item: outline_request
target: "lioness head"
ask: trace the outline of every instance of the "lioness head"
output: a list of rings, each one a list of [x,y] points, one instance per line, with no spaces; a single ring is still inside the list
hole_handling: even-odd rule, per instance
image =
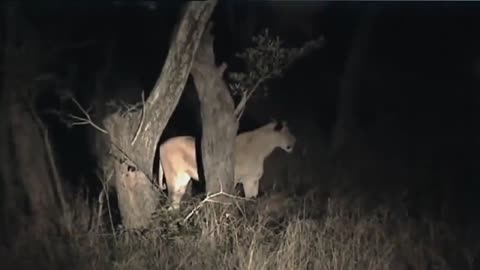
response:
[[[295,145],[296,140],[295,136],[291,134],[285,121],[275,121],[274,127],[273,128],[273,132],[274,130],[276,136],[278,146],[288,153],[292,152]]]

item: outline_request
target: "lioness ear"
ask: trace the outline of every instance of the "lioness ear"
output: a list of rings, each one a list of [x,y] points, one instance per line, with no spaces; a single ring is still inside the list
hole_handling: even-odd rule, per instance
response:
[[[275,131],[280,131],[283,127],[283,122],[276,121],[275,123],[274,130]]]
[[[270,116],[270,120],[268,125],[273,126],[275,129],[275,125],[276,126],[278,122],[275,118],[271,117]]]

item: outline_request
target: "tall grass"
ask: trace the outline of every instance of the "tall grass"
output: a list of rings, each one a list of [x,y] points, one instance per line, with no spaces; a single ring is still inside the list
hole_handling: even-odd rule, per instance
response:
[[[197,201],[188,202],[180,212],[167,212],[160,208],[152,228],[139,232],[126,231],[119,229],[114,232],[108,232],[108,217],[102,227],[92,221],[98,216],[97,207],[89,204],[79,196],[71,206],[69,212],[62,217],[62,230],[55,234],[39,234],[27,228],[19,234],[13,246],[2,250],[2,269],[201,269],[346,269],[459,269],[460,261],[462,269],[473,269],[473,249],[465,249],[465,245],[455,238],[447,225],[426,220],[413,220],[399,211],[380,205],[374,208],[364,206],[362,198],[352,199],[351,195],[336,193],[326,196],[314,191],[302,197],[294,197],[279,193],[266,194],[255,202],[242,203],[237,215],[224,215],[214,209],[220,206],[206,204],[194,215],[185,220]]]
[[[412,207],[404,201],[403,192],[395,192],[386,199],[375,191],[371,193],[343,188],[373,177],[388,179],[395,174],[401,179],[400,161],[364,156],[371,152],[366,144],[364,149],[356,150],[363,155],[351,162],[356,166],[340,169],[341,173],[328,171],[328,167],[332,167],[325,155],[327,148],[315,135],[305,131],[302,138],[300,132],[297,149],[292,155],[274,154],[267,162],[267,169],[261,183],[268,192],[254,201],[241,201],[230,210],[216,204],[202,204],[194,214],[190,215],[201,202],[195,197],[185,203],[179,212],[169,212],[162,205],[155,214],[150,228],[139,231],[126,231],[112,221],[111,209],[91,202],[86,196],[79,194],[71,201],[67,210],[56,221],[60,229],[50,233],[40,233],[35,226],[30,226],[29,217],[21,217],[26,225],[19,229],[12,244],[0,246],[1,269],[211,269],[285,269],[354,270],[455,269],[479,269],[477,244],[474,240],[476,235],[461,233],[451,225],[420,210],[414,215],[408,212]],[[323,190],[308,190],[309,186],[322,186]],[[309,142],[308,148],[300,142]],[[386,173],[379,174],[381,166]],[[378,159],[384,162],[379,166]]]

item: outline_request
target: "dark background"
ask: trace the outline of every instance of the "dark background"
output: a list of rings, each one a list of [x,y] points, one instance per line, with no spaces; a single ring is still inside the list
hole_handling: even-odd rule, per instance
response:
[[[287,46],[299,46],[308,40],[324,34],[326,46],[300,60],[281,78],[270,82],[273,95],[267,98],[251,100],[239,131],[255,128],[275,117],[287,120],[298,139],[297,153],[307,153],[314,150],[315,154],[294,162],[307,164],[315,176],[298,180],[305,189],[339,185],[374,196],[380,194],[398,194],[408,189],[413,211],[425,204],[434,212],[446,205],[453,211],[455,220],[474,220],[478,215],[479,176],[477,172],[478,156],[479,47],[480,6],[476,3],[432,2],[375,2],[382,8],[375,18],[369,46],[359,77],[355,84],[358,93],[352,108],[357,129],[352,130],[351,139],[336,159],[343,160],[340,177],[333,168],[328,149],[332,141],[332,131],[336,118],[339,88],[352,39],[368,2],[291,2],[259,1],[243,2],[220,1],[213,15],[216,55],[218,63],[226,61],[232,71],[242,67],[233,55],[249,45],[249,37],[267,26],[284,40]],[[81,1],[47,1],[41,3],[28,3],[27,15],[46,40],[95,41],[92,45],[65,53],[48,68],[63,76],[68,65],[75,64],[80,72],[73,90],[82,104],[99,104],[111,98],[134,102],[139,101],[142,89],[148,94],[159,75],[168,49],[172,29],[179,17],[180,1],[158,1],[154,10],[145,6],[156,1]],[[53,116],[45,114],[44,118],[49,121],[62,172],[73,188],[98,185],[97,180],[91,180],[96,161],[92,152],[91,127],[79,127],[68,129]],[[161,139],[177,135],[197,135],[199,130],[199,113],[194,86],[190,78],[180,102]],[[113,71],[107,93],[99,97],[94,91],[94,75],[102,66],[107,46],[112,39],[115,43],[113,54]],[[280,174],[290,175],[282,165],[294,159],[276,152],[266,170],[265,179],[275,170]],[[58,100],[46,93],[38,103],[40,111],[60,106]],[[297,178],[284,180],[286,186]],[[248,18],[254,18],[250,23],[246,23]]]

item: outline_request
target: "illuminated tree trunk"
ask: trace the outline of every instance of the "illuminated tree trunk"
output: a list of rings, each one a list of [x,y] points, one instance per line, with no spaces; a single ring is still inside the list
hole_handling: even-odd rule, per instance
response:
[[[180,98],[188,77],[200,39],[204,31],[207,22],[216,4],[217,0],[195,1],[187,2],[175,33],[161,73],[150,95],[144,104],[143,111],[130,113],[125,117],[118,112],[110,115],[104,119],[103,123],[108,133],[105,137],[105,141],[110,148],[110,155],[101,159],[105,166],[113,168],[115,183],[120,211],[123,225],[127,228],[141,228],[146,227],[150,224],[151,216],[158,205],[160,193],[152,185],[153,162],[157,144],[162,133]]]
[[[204,34],[191,71],[193,77],[200,101],[200,105],[202,124],[201,157],[206,184],[207,194],[214,194],[220,192],[231,194],[233,190],[234,164],[234,155],[235,139],[237,132],[237,124],[234,112],[234,103],[227,86],[222,76],[226,68],[225,63],[218,67],[215,64],[215,59],[213,49],[213,37],[210,31],[212,24],[210,24]]]

